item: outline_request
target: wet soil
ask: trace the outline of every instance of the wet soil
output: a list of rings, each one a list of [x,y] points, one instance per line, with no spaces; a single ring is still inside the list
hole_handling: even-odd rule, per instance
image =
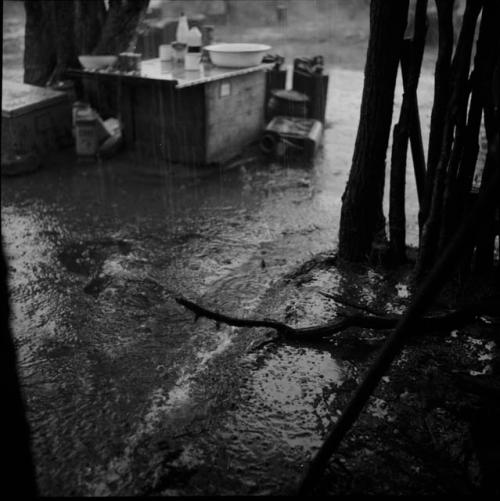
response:
[[[321,345],[270,343],[265,329],[236,329],[202,319],[197,320],[173,300],[178,293],[232,315],[276,318],[298,327],[329,321],[347,308],[322,294],[331,292],[386,313],[402,312],[412,293],[408,271],[336,266],[334,258],[339,210],[354,145],[363,79],[360,67],[345,68],[362,49],[327,58],[330,83],[324,142],[312,163],[289,158],[282,164],[252,155],[222,169],[169,168],[126,153],[96,165],[76,164],[72,151],[61,152],[30,176],[2,179],[2,233],[8,256],[14,331],[32,435],[39,488],[42,495],[291,494],[304,467],[343,408],[386,334],[354,328]],[[483,396],[494,388],[497,326],[472,325],[447,335],[427,333],[405,349],[336,455],[319,491],[323,493],[467,493],[491,486],[496,450],[496,407]],[[22,47],[17,24],[4,21],[10,33],[4,40],[4,65],[9,78],[20,79],[19,59]],[[412,169],[407,170],[407,239],[414,246],[417,240],[417,203]],[[419,99],[425,144],[432,99],[432,75],[424,73],[420,81]],[[308,48],[314,56],[328,46],[326,34],[322,44]],[[401,103],[401,83],[397,84],[396,107]],[[360,44],[368,41],[360,31]]]

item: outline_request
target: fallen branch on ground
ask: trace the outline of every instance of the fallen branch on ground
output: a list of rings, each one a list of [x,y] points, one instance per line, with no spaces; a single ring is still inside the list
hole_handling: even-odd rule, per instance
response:
[[[370,315],[381,316],[380,312],[373,309],[368,306],[356,304],[345,299],[339,295],[323,291],[319,291],[320,294],[329,299],[331,299],[340,304],[346,306],[366,312],[370,314]]]
[[[176,297],[176,302],[190,310],[196,315],[196,319],[202,317],[236,327],[261,327],[273,329],[285,339],[305,342],[318,341],[351,327],[356,327],[374,329],[394,329],[402,317],[399,315],[386,316],[376,315],[350,315],[336,321],[322,325],[303,328],[295,328],[279,321],[267,319],[246,319],[230,316],[210,310],[182,297]],[[456,329],[476,320],[480,314],[479,308],[474,305],[446,313],[423,317],[417,321],[418,328],[426,332]]]

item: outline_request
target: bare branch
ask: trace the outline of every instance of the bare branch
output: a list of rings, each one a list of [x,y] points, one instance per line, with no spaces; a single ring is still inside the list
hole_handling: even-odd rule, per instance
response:
[[[176,302],[193,312],[197,319],[202,317],[236,327],[261,327],[275,329],[279,335],[288,340],[295,341],[316,343],[348,328],[353,327],[381,330],[395,328],[402,317],[398,315],[351,315],[323,325],[319,325],[303,328],[295,328],[278,321],[266,319],[246,319],[234,317],[210,310],[182,297],[176,297]],[[472,306],[458,310],[427,316],[416,321],[418,326],[423,332],[428,332],[453,329],[474,321],[480,313],[478,307]]]

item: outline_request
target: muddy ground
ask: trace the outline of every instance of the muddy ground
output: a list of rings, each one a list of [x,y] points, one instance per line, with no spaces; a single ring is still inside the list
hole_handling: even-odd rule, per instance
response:
[[[403,312],[412,294],[409,267],[396,270],[341,265],[334,260],[339,210],[353,150],[363,80],[362,59],[367,41],[366,18],[339,14],[330,33],[317,16],[277,33],[273,26],[241,28],[239,34],[247,40],[273,41],[287,56],[325,54],[330,75],[327,123],[322,146],[312,163],[302,161],[272,162],[256,153],[220,170],[206,171],[179,167],[158,171],[157,161],[146,162],[126,153],[97,165],[77,164],[72,151],[62,152],[31,176],[2,179],[2,233],[8,254],[14,329],[41,495],[123,495],[292,494],[296,482],[373,359],[387,333],[352,328],[321,345],[270,342],[266,329],[237,329],[198,319],[174,302],[179,293],[210,307],[233,315],[276,318],[297,327],[317,324],[354,311],[327,296],[332,293],[387,314]],[[478,320],[472,325],[446,332],[424,333],[415,337],[393,365],[331,463],[318,492],[334,494],[472,494],[498,491],[495,475],[498,468],[498,325]],[[4,17],[4,78],[22,79],[22,23],[19,16]],[[418,90],[425,143],[432,101],[432,49]],[[407,180],[407,243],[417,244],[417,201],[411,168]],[[395,99],[396,111],[401,101],[400,81]],[[220,27],[219,34],[230,39],[228,28]],[[485,291],[484,282],[473,290]]]

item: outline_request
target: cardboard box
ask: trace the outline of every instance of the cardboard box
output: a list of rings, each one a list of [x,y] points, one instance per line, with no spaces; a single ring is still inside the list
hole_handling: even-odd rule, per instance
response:
[[[2,81],[2,158],[15,156],[17,154],[35,153],[41,156],[68,146],[72,144],[72,107],[70,99],[66,93],[42,87],[8,81]]]

